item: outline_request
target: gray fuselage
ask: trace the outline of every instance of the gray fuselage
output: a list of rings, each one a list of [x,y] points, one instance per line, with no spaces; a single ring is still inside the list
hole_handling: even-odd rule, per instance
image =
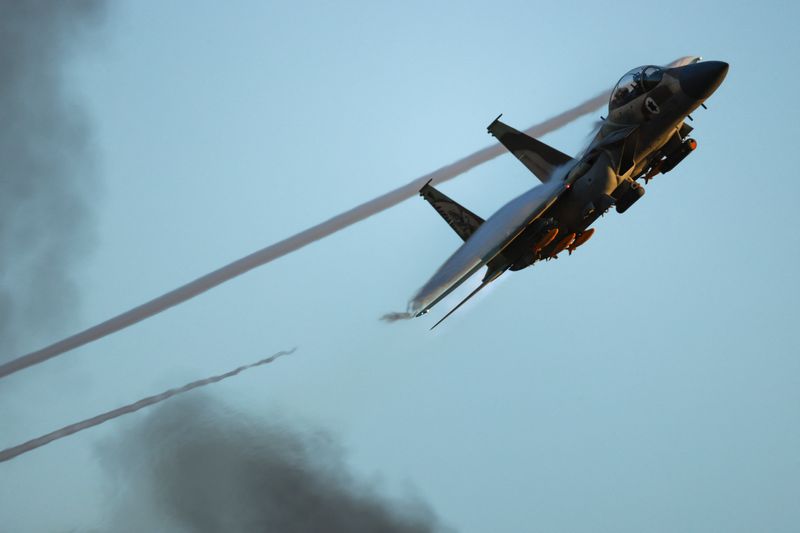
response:
[[[727,63],[709,61],[659,71],[659,80],[650,79],[647,85],[642,80],[653,67],[641,67],[624,76],[612,94],[608,116],[587,148],[557,179],[564,179],[569,187],[552,206],[503,250],[498,267],[504,263],[514,270],[524,268],[538,260],[550,258],[562,245],[562,239],[577,238],[600,216],[615,204],[620,213],[643,195],[645,190],[635,181],[648,175],[649,170],[657,173],[659,165],[680,153],[691,127],[684,124],[686,117],[701,105],[719,85],[727,72]],[[532,249],[544,231],[558,227],[558,238],[541,250]],[[632,81],[624,85],[629,76]]]

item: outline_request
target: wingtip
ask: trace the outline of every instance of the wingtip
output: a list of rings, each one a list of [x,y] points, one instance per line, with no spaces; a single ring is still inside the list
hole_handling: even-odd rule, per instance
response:
[[[493,135],[491,128],[499,121],[499,119],[504,115],[501,113],[491,122],[489,126],[487,126],[487,132]]]
[[[433,178],[431,178],[420,188],[418,192],[421,195],[419,196],[424,196],[424,192],[423,191],[430,186],[430,185],[433,180]]]

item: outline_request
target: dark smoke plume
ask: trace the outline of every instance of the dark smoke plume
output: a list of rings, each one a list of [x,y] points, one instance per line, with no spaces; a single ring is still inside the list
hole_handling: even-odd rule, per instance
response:
[[[446,530],[430,509],[419,501],[399,502],[382,497],[369,485],[358,482],[347,471],[341,449],[329,435],[319,432],[302,432],[282,424],[250,420],[219,405],[211,397],[195,395],[161,405],[140,423],[101,447],[101,463],[107,468],[117,488],[125,487],[111,503],[112,512],[105,527],[114,532],[143,531],[320,533],[420,533]]]
[[[17,351],[20,339],[35,339],[45,332],[52,333],[75,308],[78,299],[71,279],[71,268],[88,247],[91,237],[87,227],[88,205],[96,186],[85,121],[64,90],[61,67],[87,27],[99,17],[99,3],[86,1],[20,1],[0,0],[0,360],[7,359]]]

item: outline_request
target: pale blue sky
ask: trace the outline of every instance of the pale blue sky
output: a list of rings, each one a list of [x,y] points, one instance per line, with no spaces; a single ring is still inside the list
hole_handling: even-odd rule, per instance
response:
[[[412,490],[458,531],[791,532],[800,524],[800,346],[797,333],[800,259],[796,214],[800,187],[796,167],[800,46],[796,25],[800,10],[793,1],[652,4],[637,2],[203,2],[114,2],[92,46],[66,67],[71,87],[89,114],[103,187],[96,197],[97,244],[80,271],[83,306],[51,339],[31,339],[28,350],[114,314],[492,143],[484,128],[500,112],[511,126],[527,127],[611,86],[627,69],[691,54],[730,62],[729,77],[694,120],[699,149],[673,172],[653,180],[644,199],[622,216],[612,212],[598,222],[596,236],[576,254],[508,276],[432,333],[427,330],[455,301],[446,302],[426,318],[388,326],[377,319],[382,313],[399,309],[460,242],[427,203],[415,199],[259,269],[158,317],[8,379],[17,390],[0,448],[153,393],[295,345],[294,356],[214,387],[214,393],[242,412],[328,428],[342,440],[355,473],[379,477],[389,493]],[[96,447],[140,417],[135,414],[0,465],[0,515],[12,531],[49,531],[101,523],[103,509],[86,503],[108,499],[109,482],[95,456]],[[512,156],[504,155],[441,188],[483,217],[536,181]],[[564,152],[577,153],[596,118],[591,116],[544,138]]]

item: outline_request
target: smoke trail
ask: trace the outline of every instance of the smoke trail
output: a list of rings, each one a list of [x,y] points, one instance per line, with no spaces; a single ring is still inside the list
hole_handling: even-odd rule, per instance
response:
[[[347,470],[342,450],[330,436],[322,432],[299,431],[278,423],[249,420],[202,395],[159,407],[143,421],[100,449],[100,460],[114,479],[124,479],[124,492],[111,504],[115,507],[107,518],[108,530],[122,533],[144,531],[240,532],[325,533],[423,533],[446,530],[429,507],[419,501],[399,502],[382,497],[373,487],[357,481]]]
[[[501,144],[497,144],[483,149],[453,163],[416,179],[401,187],[358,206],[286,239],[262,249],[110,319],[41,349],[0,365],[0,378],[41,362],[125,328],[181,303],[246,272],[299,249],[311,243],[391,207],[415,195],[426,182],[441,183],[457,176],[504,153],[505,149]],[[583,103],[524,131],[531,136],[541,136],[597,109],[607,101],[609,92],[605,91]]]
[[[0,5],[0,206],[0,360],[9,358],[19,347],[19,340],[36,338],[55,329],[76,308],[77,296],[70,273],[71,268],[89,245],[91,237],[86,224],[89,211],[89,199],[96,183],[85,123],[81,114],[64,90],[61,67],[89,26],[99,18],[101,4],[93,1],[48,2],[44,1],[2,1]]]
[[[442,183],[502,154],[506,149],[499,144],[495,144],[421,177],[403,186],[338,215],[326,221],[229,264],[152,300],[90,328],[41,349],[0,365],[0,378],[111,334],[190,299],[218,285],[314,242],[357,222],[391,207],[416,194],[426,182]],[[544,135],[567,124],[572,121],[601,107],[608,99],[609,91],[604,91],[585,102],[524,131],[528,135],[535,137]],[[697,60],[696,56],[685,56],[674,61],[668,66],[680,66]]]
[[[163,401],[177,395],[235,376],[245,370],[270,363],[282,356],[292,354],[296,349],[281,351],[269,357],[248,365],[242,366],[223,374],[191,382],[179,388],[171,389],[156,395],[145,398],[133,403],[101,414],[77,423],[71,424],[60,429],[18,445],[0,451],[0,462],[6,461],[54,441],[95,426],[118,417],[137,411],[143,408]]]

